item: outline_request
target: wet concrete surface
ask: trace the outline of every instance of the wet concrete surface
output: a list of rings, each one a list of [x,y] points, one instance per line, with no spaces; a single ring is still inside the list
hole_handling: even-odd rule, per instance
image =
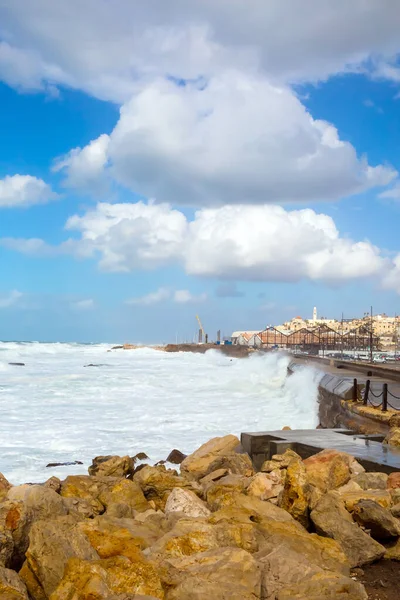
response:
[[[400,470],[400,451],[381,443],[381,437],[376,435],[362,435],[343,429],[318,429],[316,430],[292,430],[246,433],[242,433],[241,438],[243,449],[249,453],[258,470],[264,460],[269,460],[273,454],[281,453],[290,448],[297,452],[302,458],[306,458],[325,449],[333,449],[345,452],[355,457],[368,471],[391,472]]]

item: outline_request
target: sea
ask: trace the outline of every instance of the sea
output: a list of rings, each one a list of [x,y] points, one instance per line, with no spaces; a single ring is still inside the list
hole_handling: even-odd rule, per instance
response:
[[[70,474],[86,473],[93,457],[101,455],[131,455],[144,451],[152,463],[165,459],[174,447],[187,454],[212,437],[248,431],[278,430],[286,426],[299,429],[315,428],[318,424],[317,405],[318,372],[309,367],[298,369],[292,376],[287,374],[288,356],[280,352],[252,355],[248,358],[231,358],[213,349],[204,354],[182,353],[167,353],[149,348],[130,350],[111,350],[110,344],[18,343],[0,343],[0,472],[13,484],[42,482],[52,476],[63,478]],[[48,468],[47,463],[81,461],[81,465]],[[25,363],[19,367],[8,363]]]

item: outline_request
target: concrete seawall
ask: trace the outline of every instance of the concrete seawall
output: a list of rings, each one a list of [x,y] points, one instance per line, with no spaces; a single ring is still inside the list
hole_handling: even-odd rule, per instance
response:
[[[363,406],[362,402],[365,386],[366,378],[357,373],[343,373],[328,372],[337,370],[320,363],[308,363],[322,372],[319,384],[319,414],[320,428],[344,428],[364,434],[377,434],[385,437],[389,432],[390,428],[400,422],[400,410],[389,410],[385,412],[371,406]],[[304,366],[304,361],[292,361],[289,366],[290,373]],[[354,401],[354,378],[357,378],[357,401]],[[375,386],[383,386],[383,380],[375,380]]]

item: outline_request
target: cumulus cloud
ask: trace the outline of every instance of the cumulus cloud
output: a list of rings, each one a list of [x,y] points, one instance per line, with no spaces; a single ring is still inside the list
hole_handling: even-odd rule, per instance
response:
[[[23,295],[22,293],[16,290],[14,290],[10,292],[5,294],[0,294],[0,309],[8,308],[13,306],[16,305]]]
[[[400,180],[397,180],[394,186],[390,188],[379,194],[380,199],[381,198],[396,199],[396,200],[400,199]]]
[[[93,309],[95,304],[93,299],[86,299],[84,300],[76,301],[71,303],[70,306],[73,310],[84,311]]]
[[[0,240],[0,245],[27,253],[43,255],[44,248],[48,254],[68,253],[78,257],[97,256],[101,270],[114,272],[123,271],[146,270],[173,264],[182,265],[187,274],[229,281],[299,281],[303,279],[337,282],[373,277],[377,278],[390,267],[390,261],[382,255],[381,251],[367,240],[355,241],[342,236],[330,216],[309,209],[287,210],[280,206],[238,206],[232,205],[211,209],[200,209],[191,221],[181,212],[168,206],[140,202],[136,204],[113,204],[101,203],[81,216],[75,215],[68,220],[67,228],[80,232],[80,238],[67,240],[57,247],[42,246],[38,240]],[[164,295],[168,292],[162,289]]]
[[[107,154],[109,139],[109,135],[103,134],[83,148],[76,148],[72,150],[66,155],[57,160],[53,168],[54,172],[62,171],[67,174],[65,182],[68,186],[83,189],[95,190],[98,194],[105,185],[104,176],[104,172],[107,162]]]
[[[25,207],[37,204],[43,204],[58,197],[51,189],[50,186],[41,179],[28,175],[17,175],[11,176],[7,176],[3,179],[0,179],[0,208]]]
[[[129,0],[116,0],[112,3],[93,0],[70,0],[66,3],[43,0],[3,0],[0,10],[3,43],[0,49],[0,75],[11,85],[33,89],[56,83],[78,88],[104,99],[124,102],[134,93],[138,80],[167,73],[184,78],[213,75],[228,65],[247,69],[258,68],[270,77],[284,81],[297,81],[325,79],[332,74],[360,68],[372,56],[390,64],[400,45],[400,13],[397,3],[390,0],[279,0],[185,0],[152,0],[142,3]]]
[[[146,197],[164,200],[176,205],[212,205],[254,203],[299,202],[334,200],[378,186],[388,185],[397,172],[381,165],[372,168],[365,158],[359,158],[353,146],[341,140],[335,127],[327,122],[313,119],[289,87],[273,85],[263,77],[237,71],[228,71],[209,81],[205,87],[195,83],[183,85],[161,79],[146,86],[121,108],[120,118],[110,137],[104,135],[79,152],[75,151],[60,164],[66,167],[69,186],[103,176],[102,166],[109,163],[109,172],[117,182]],[[95,168],[90,157],[96,156]]]

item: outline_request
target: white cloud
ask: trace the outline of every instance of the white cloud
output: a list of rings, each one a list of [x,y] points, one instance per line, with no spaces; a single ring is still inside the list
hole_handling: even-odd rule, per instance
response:
[[[172,264],[182,264],[187,274],[224,280],[282,281],[319,280],[337,282],[369,277],[377,278],[390,267],[389,260],[383,257],[379,249],[366,240],[356,241],[341,236],[331,217],[308,209],[290,211],[275,205],[253,206],[226,206],[214,209],[203,209],[196,212],[193,220],[188,220],[183,213],[168,206],[140,203],[134,204],[109,204],[101,203],[81,216],[75,216],[69,219],[67,226],[80,232],[80,239],[69,240],[58,247],[45,246],[47,254],[69,253],[79,257],[98,256],[100,268],[107,271],[124,271],[145,270]],[[37,240],[13,240],[0,240],[0,245],[26,252],[33,254],[43,254],[43,249]],[[170,292],[162,288],[161,293],[164,300]]]
[[[99,203],[95,209],[89,211],[83,216],[73,216],[68,221],[66,227],[71,230],[75,230],[81,233],[81,243],[85,251],[101,253],[100,268],[109,271],[129,271],[133,268],[142,269],[150,269],[178,259],[182,252],[182,243],[184,239],[187,226],[186,217],[180,212],[172,209],[166,205],[156,205],[140,202],[135,204],[115,204]],[[73,252],[79,252],[79,244],[74,244]]]
[[[379,194],[379,197],[382,198],[396,199],[400,199],[400,180],[396,180],[395,184],[390,188]]]
[[[139,297],[132,298],[126,301],[126,304],[135,305],[143,305],[147,306],[157,304],[170,299],[171,293],[169,289],[161,287],[156,291],[143,296]]]
[[[109,162],[109,172],[119,183],[144,196],[178,205],[211,205],[256,203],[299,202],[334,200],[377,186],[387,185],[397,174],[394,170],[383,166],[371,167],[365,158],[360,159],[352,145],[341,140],[334,126],[324,121],[314,120],[292,91],[286,87],[273,85],[265,78],[238,71],[230,71],[210,80],[205,88],[194,84],[183,86],[162,79],[146,86],[122,108],[120,118],[110,137],[103,136],[81,151],[73,151],[70,160],[64,161],[71,185],[103,175],[101,167]],[[101,141],[102,152],[94,170],[86,158]]]
[[[358,68],[372,56],[390,64],[400,46],[400,12],[397,2],[389,0],[267,0],[187,0],[152,0],[148,2],[77,0],[62,3],[51,0],[3,0],[0,9],[1,32],[3,41],[0,51],[0,74],[9,84],[33,89],[56,83],[82,89],[101,98],[124,102],[134,93],[138,80],[168,73],[183,78],[213,75],[228,65],[245,69],[260,68],[271,78],[288,81],[325,79],[332,74]]]
[[[199,295],[194,295],[188,290],[175,290],[173,297],[174,301],[179,304],[185,304],[203,302],[207,299],[207,294],[203,293]]]
[[[71,308],[75,310],[82,311],[90,310],[95,307],[94,306],[95,304],[93,299],[88,299],[84,300],[78,301],[70,303]]]
[[[8,176],[0,180],[0,208],[25,207],[37,204],[41,204],[57,198],[57,194],[53,193],[49,185],[42,180],[32,176],[26,175],[18,175]]]
[[[204,293],[199,295],[194,295],[187,289],[174,291],[168,288],[161,287],[156,291],[140,297],[131,298],[124,303],[134,305],[143,305],[147,306],[157,304],[171,300],[176,303],[181,304],[187,304],[191,303],[202,302],[206,300],[208,296]]]
[[[8,308],[17,304],[20,299],[23,295],[22,293],[16,290],[14,290],[7,294],[0,294],[0,309]]]
[[[107,163],[107,154],[109,139],[109,135],[103,134],[98,138],[89,143],[86,147],[73,149],[65,156],[58,159],[52,170],[56,172],[63,171],[67,173],[66,184],[69,186],[84,189],[88,188],[100,193],[105,184],[103,177],[105,168]]]

